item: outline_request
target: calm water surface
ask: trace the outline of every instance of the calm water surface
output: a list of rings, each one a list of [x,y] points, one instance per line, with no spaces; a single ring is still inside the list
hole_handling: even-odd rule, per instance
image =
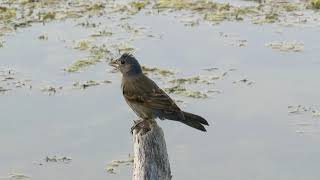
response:
[[[202,133],[181,124],[171,121],[158,122],[164,130],[174,179],[198,179],[241,180],[248,179],[271,180],[318,180],[320,176],[319,168],[320,162],[320,119],[313,118],[307,114],[289,116],[287,106],[300,104],[320,108],[319,98],[320,84],[319,28],[281,27],[274,25],[253,25],[245,23],[225,23],[215,26],[204,24],[194,27],[187,27],[171,16],[141,16],[132,20],[138,24],[150,27],[152,32],[163,35],[162,39],[142,39],[135,42],[134,46],[138,49],[135,55],[144,64],[177,70],[183,77],[205,73],[202,68],[215,67],[225,70],[232,68],[237,69],[215,85],[222,93],[203,100],[187,98],[181,98],[188,103],[181,106],[186,110],[201,115],[211,123],[207,133]],[[44,25],[38,24],[5,37],[5,47],[0,49],[1,67],[14,69],[25,78],[32,79],[33,90],[21,89],[12,91],[0,96],[0,143],[0,176],[6,176],[11,172],[20,172],[30,176],[32,180],[108,179],[123,180],[131,178],[131,166],[124,165],[116,170],[117,174],[108,174],[105,169],[112,160],[127,159],[132,150],[132,138],[129,132],[135,116],[124,102],[120,90],[120,75],[108,72],[112,69],[105,63],[90,67],[81,73],[69,74],[62,70],[76,59],[83,57],[84,53],[70,48],[72,40],[84,39],[88,34],[88,30],[75,26],[76,22],[70,20],[62,22],[55,22]],[[78,80],[91,80],[112,80],[111,84],[92,87],[85,90],[67,90],[50,97],[38,89],[48,84],[55,85],[69,85]],[[304,51],[295,53],[275,51],[265,46],[266,43],[279,40],[294,40],[303,41],[305,45]],[[219,32],[234,34],[248,41],[246,48],[230,45],[231,40],[220,36]],[[59,163],[45,163],[44,158],[48,155],[67,156],[73,158],[70,164]],[[255,82],[252,86],[231,83],[245,77]],[[48,34],[48,41],[41,41],[36,38],[44,32]],[[298,123],[308,123],[308,126],[299,126]],[[278,28],[283,33],[275,33]]]

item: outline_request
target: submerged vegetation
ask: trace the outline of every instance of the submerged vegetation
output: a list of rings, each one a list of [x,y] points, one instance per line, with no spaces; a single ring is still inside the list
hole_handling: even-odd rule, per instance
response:
[[[70,163],[72,160],[72,158],[64,156],[61,156],[59,157],[55,155],[51,156],[46,156],[45,161],[45,162],[49,163],[47,162],[57,162],[66,163]]]
[[[62,90],[64,88],[61,86],[57,87],[50,85],[46,85],[46,86],[41,88],[41,91],[45,93],[50,96],[53,95],[54,95],[58,92]]]
[[[169,93],[172,93],[185,96],[187,97],[196,98],[208,98],[208,94],[206,93],[194,90],[188,89],[180,85],[177,85],[169,88],[165,88],[164,90]]]
[[[0,6],[0,21],[4,22],[3,23],[7,22],[11,19],[16,17],[16,10],[17,9],[8,7],[2,6]]]
[[[311,0],[311,7],[315,9],[320,9],[320,0]]]
[[[317,109],[313,107],[309,107],[301,105],[295,105],[297,106],[290,105],[289,107],[288,105],[288,110],[289,114],[305,114],[303,113],[311,114],[312,117],[319,118],[320,116],[320,110]]]
[[[268,0],[264,2],[242,6],[207,0],[141,0],[127,1],[71,0],[67,1],[55,0],[5,0],[0,2],[0,50],[6,50],[10,43],[4,36],[9,35],[14,35],[21,32],[22,28],[26,28],[35,24],[42,27],[49,24],[62,23],[71,24],[75,28],[81,29],[81,37],[71,35],[66,37],[48,35],[51,30],[38,32],[33,38],[42,45],[48,43],[50,48],[57,41],[77,56],[67,56],[67,58],[56,69],[58,76],[51,79],[57,79],[61,81],[48,85],[34,88],[39,82],[34,83],[15,71],[8,69],[0,69],[0,95],[9,95],[19,89],[26,90],[37,89],[48,95],[58,95],[62,92],[70,89],[80,93],[100,88],[107,88],[111,81],[95,76],[113,76],[106,65],[109,61],[125,52],[131,53],[140,50],[136,47],[140,39],[161,39],[163,34],[155,34],[147,27],[136,24],[134,17],[138,17],[142,14],[147,16],[162,15],[172,15],[179,20],[184,21],[189,27],[193,27],[204,24],[211,26],[230,21],[245,24],[252,24],[257,27],[262,24],[272,24],[272,26],[318,26],[320,19],[320,0],[309,0],[300,2],[285,0]],[[143,70],[148,76],[155,77],[158,84],[168,93],[180,102],[187,100],[205,100],[225,91],[225,87],[254,89],[256,83],[242,74],[237,77],[235,69],[222,70],[224,64],[212,63],[215,67],[202,69],[203,71],[186,74],[181,73],[178,69],[142,65]],[[304,52],[304,43],[300,41],[288,40],[286,41],[274,41],[261,45],[271,49],[284,52]],[[217,32],[218,39],[240,50],[248,50],[251,44],[241,35],[222,32]],[[320,118],[320,110],[299,105],[297,106],[288,106],[289,114],[307,114],[315,118]],[[131,165],[133,160],[130,156],[128,160],[113,161],[106,167],[106,171],[111,174],[117,174],[121,165]],[[68,163],[73,160],[67,157],[47,156],[46,163],[56,164],[56,162]],[[29,177],[22,174],[10,174],[9,179],[22,179]],[[49,66],[56,63],[51,59],[42,63]],[[232,66],[240,63],[237,59]],[[249,63],[246,59],[243,64]],[[96,116],[92,118],[100,118]]]
[[[291,52],[289,51],[294,52],[299,52],[303,50],[304,48],[304,44],[303,42],[291,41],[274,41],[276,42],[272,42],[265,45],[270,48],[282,51]]]
[[[305,22],[300,20],[301,12],[308,9],[308,2],[296,2],[284,1],[268,0],[263,3],[260,3],[256,5],[244,6],[238,6],[232,5],[228,3],[221,3],[212,1],[202,0],[198,0],[194,1],[190,0],[158,0],[153,8],[160,10],[187,10],[193,12],[201,18],[206,21],[212,22],[215,24],[224,21],[241,21],[246,20],[250,21],[255,24],[271,23],[292,24],[302,24]],[[313,7],[317,7],[318,0],[312,0],[311,4]],[[303,13],[302,15],[305,19],[309,19],[311,22],[314,21],[313,17],[305,16]],[[318,16],[316,13],[314,16]]]
[[[12,179],[19,180],[32,178],[30,176],[22,173],[12,172],[13,173],[9,173],[8,176],[0,177],[2,179]]]
[[[129,156],[127,160],[114,160],[110,163],[107,165],[106,170],[109,174],[116,174],[116,172],[119,168],[121,165],[125,165],[128,166],[132,165],[134,158],[133,156],[129,154]]]
[[[0,95],[3,94],[7,93],[7,92],[20,89],[24,89],[28,90],[32,89],[31,81],[27,79],[24,79],[22,74],[15,71],[16,70],[10,69],[0,69]]]
[[[70,72],[78,72],[85,67],[96,64],[96,63],[100,61],[97,60],[87,59],[81,59],[76,61],[67,68],[66,67],[65,71]]]
[[[78,88],[85,89],[89,87],[96,86],[104,84],[108,84],[112,82],[108,80],[101,81],[89,80],[88,80],[84,82],[77,82],[73,83],[73,86]]]
[[[318,127],[318,123],[320,116],[320,112],[319,108],[311,106],[297,105],[291,105],[289,106],[288,107],[288,114],[292,116],[296,116],[292,119],[296,119],[295,125],[297,129],[296,132],[297,133],[301,134],[310,133],[314,133],[314,131],[317,131]],[[303,119],[298,118],[300,115],[302,118]]]
[[[86,54],[63,69],[68,73],[82,72],[88,67],[97,65],[114,58],[124,52],[133,52],[137,50],[133,44],[134,41],[140,38],[154,38],[155,36],[147,31],[147,27],[141,27],[136,24],[130,23],[130,18],[139,13],[145,13],[145,15],[156,13],[165,14],[174,12],[177,18],[186,16],[192,20],[188,23],[194,26],[198,25],[202,22],[208,22],[215,24],[225,21],[244,21],[251,22],[255,24],[274,23],[281,24],[302,24],[316,22],[318,14],[311,11],[307,14],[300,13],[308,10],[310,3],[315,10],[317,7],[317,0],[311,0],[307,2],[297,2],[268,0],[263,3],[259,3],[243,6],[238,6],[227,3],[203,0],[159,0],[155,1],[147,0],[140,0],[120,2],[114,1],[103,2],[99,1],[95,1],[89,2],[84,0],[74,1],[70,3],[55,0],[45,1],[34,1],[28,0],[18,1],[8,0],[0,4],[0,34],[5,34],[13,31],[19,28],[27,27],[34,23],[48,23],[51,21],[58,21],[70,18],[79,19],[77,26],[89,29],[90,32],[87,37],[79,40],[73,40],[72,48]],[[195,98],[205,98],[209,97],[209,92],[213,91],[211,85],[215,84],[215,81],[224,79],[230,72],[224,72],[220,75],[208,76],[195,75],[190,77],[181,77],[173,70],[154,67],[142,66],[144,73],[157,76],[164,81],[167,86],[167,92]],[[293,41],[281,42],[276,41],[265,45],[273,49],[277,49],[281,51],[302,51],[304,46],[302,42]],[[219,32],[220,36],[229,44],[239,47],[247,47],[248,41],[236,35]],[[87,81],[77,81],[73,86],[83,88],[99,85],[103,82]],[[101,17],[99,16],[107,17],[104,19],[112,19],[113,25],[111,26],[100,21],[94,21],[92,17]],[[249,85],[254,83],[246,79],[233,81],[233,83],[244,83]],[[203,85],[210,90],[201,91],[195,90],[194,86],[198,86]],[[48,34],[42,34],[37,38],[41,40],[48,40]],[[49,91],[58,90],[55,88],[48,88]],[[209,71],[218,71],[216,68]],[[1,48],[4,43],[0,43]]]
[[[78,42],[77,43],[75,47],[75,49],[84,50],[86,50],[90,48],[90,42],[87,40],[81,40]]]
[[[6,42],[0,40],[0,48],[3,48],[4,47],[4,43]]]
[[[148,3],[149,5],[150,2],[146,0],[144,1],[135,1],[129,2],[129,5],[132,7],[138,9],[136,10],[140,10],[146,7]]]
[[[166,69],[162,69],[155,67],[150,67],[143,65],[142,68],[143,72],[147,74],[150,73],[158,74],[163,76],[167,76],[174,75],[175,73],[174,71]]]
[[[190,11],[195,18],[195,25],[200,20],[211,22],[215,24],[224,21],[250,21],[257,24],[268,23],[277,23],[289,25],[300,24],[302,25],[306,22],[311,23],[319,19],[319,13],[302,13],[311,8],[316,9],[320,8],[320,0],[312,0],[299,2],[270,0],[254,5],[240,6],[236,6],[229,3],[223,3],[205,0],[158,0],[156,1],[146,0],[122,2],[111,1],[105,2],[80,0],[71,2],[54,0],[46,1],[38,1],[24,0],[20,1],[6,0],[0,4],[0,34],[9,32],[21,27],[28,27],[31,23],[48,22],[55,20],[63,20],[69,18],[78,18],[97,15],[98,16],[106,14],[111,15],[115,13],[120,13],[123,15],[122,20],[128,19],[130,15],[134,15],[143,10],[156,10],[160,12],[175,11]],[[112,32],[104,32],[102,30],[100,35],[111,35]],[[182,13],[180,16],[184,16]]]

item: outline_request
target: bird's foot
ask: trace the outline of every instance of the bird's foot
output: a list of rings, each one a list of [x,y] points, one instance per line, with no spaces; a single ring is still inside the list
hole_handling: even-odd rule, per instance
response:
[[[136,128],[137,132],[137,133],[141,131],[139,130],[143,130],[142,129],[147,131],[150,130],[150,123],[148,119],[140,119],[135,121],[134,122],[134,123],[132,127],[131,128],[131,134],[133,134],[133,132]]]
[[[130,130],[131,134],[133,134],[134,129],[138,128],[139,124],[143,122],[145,120],[143,119],[139,119],[137,120],[133,120],[133,126],[131,128],[131,132]]]

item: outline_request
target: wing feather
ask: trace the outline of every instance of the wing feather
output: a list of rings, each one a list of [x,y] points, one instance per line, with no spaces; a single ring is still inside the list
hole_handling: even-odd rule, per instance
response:
[[[181,112],[180,108],[176,105],[174,101],[161,89],[150,79],[146,76],[143,75],[136,77],[133,79],[127,80],[123,80],[123,84],[122,86],[123,90],[123,94],[127,101],[129,101],[133,103],[137,103],[145,106],[151,109],[156,110],[160,110],[168,113]]]

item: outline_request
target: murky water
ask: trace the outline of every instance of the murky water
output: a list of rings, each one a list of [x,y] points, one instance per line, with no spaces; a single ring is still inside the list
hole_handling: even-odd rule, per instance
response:
[[[320,59],[319,54],[320,28],[283,27],[275,25],[253,25],[245,23],[225,23],[215,26],[204,24],[194,27],[187,27],[171,16],[141,16],[131,20],[139,25],[149,27],[153,33],[162,34],[162,39],[142,39],[134,42],[134,46],[138,49],[135,55],[141,63],[159,67],[175,69],[182,76],[210,73],[201,70],[210,67],[216,67],[223,71],[233,68],[238,69],[231,72],[213,87],[222,92],[205,99],[179,98],[187,102],[181,106],[186,110],[201,115],[211,122],[207,133],[202,133],[181,124],[171,121],[160,121],[160,126],[164,129],[174,179],[209,179],[232,180],[236,179],[295,180],[305,179],[312,180],[319,179],[320,119],[307,114],[295,115],[288,114],[287,106],[302,104],[320,109],[319,96]],[[33,89],[16,89],[0,96],[1,121],[0,132],[0,176],[5,176],[11,172],[21,172],[35,180],[72,179],[129,179],[131,175],[131,166],[123,165],[116,170],[116,174],[108,174],[105,169],[112,160],[128,159],[128,154],[132,152],[132,141],[130,131],[132,120],[136,118],[123,100],[120,90],[120,74],[110,73],[111,67],[102,62],[79,73],[70,74],[62,71],[76,59],[84,56],[84,52],[78,51],[71,48],[72,41],[86,37],[89,30],[76,26],[77,22],[73,20],[66,21],[49,23],[45,25],[37,24],[6,37],[5,47],[0,48],[1,67],[13,69],[24,78],[32,80]],[[50,96],[40,91],[44,85],[71,86],[73,82],[79,80],[92,80],[112,80],[111,84],[101,85],[83,90],[67,89]],[[304,42],[305,46],[303,52],[282,52],[266,47],[266,43],[278,40],[298,40]],[[47,155],[67,156],[73,158],[70,163],[44,162]],[[245,47],[234,45],[234,38],[222,37],[220,31],[248,41]],[[245,78],[255,82],[250,86],[240,83],[232,83]],[[49,36],[47,41],[40,41],[37,37],[45,32]],[[298,125],[305,122],[306,126]]]

